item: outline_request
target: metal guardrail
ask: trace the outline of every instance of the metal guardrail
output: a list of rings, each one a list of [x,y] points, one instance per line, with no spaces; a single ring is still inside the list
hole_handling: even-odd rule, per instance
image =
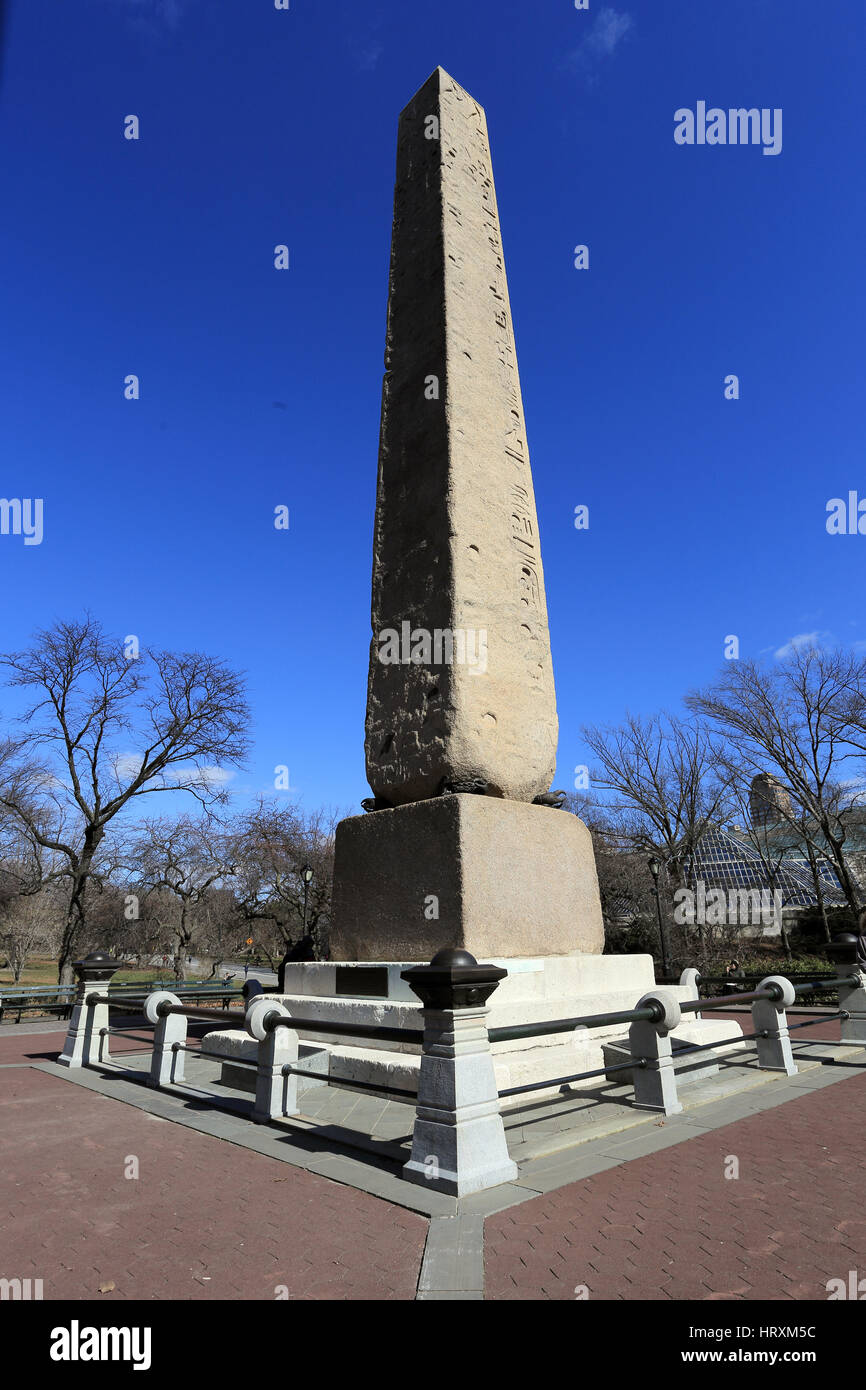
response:
[[[699,988],[720,987],[730,992],[737,992],[759,984],[766,976],[767,972],[744,971],[735,976],[727,975],[710,976],[699,972]],[[834,977],[832,973],[812,972],[789,972],[785,975],[796,987],[797,981],[807,981],[817,988],[832,988]],[[657,981],[657,987],[676,987],[681,982],[679,978],[667,977]]]
[[[563,1020],[549,1020],[534,1024],[513,1025],[490,1029],[488,1035],[491,1042],[510,1041],[571,1031],[579,1027],[602,1027],[637,1021],[658,1022],[663,1015],[656,1006],[648,1006],[641,1009],[575,1017]]]
[[[663,1014],[657,1006],[649,1005],[642,1009],[581,1017],[572,1019],[491,1029],[487,1032],[491,1043],[540,1036],[572,1030],[577,1027],[602,1027],[617,1023],[640,1021],[659,1022]],[[679,1001],[680,1013],[726,1009],[733,1003],[741,1004],[752,1003],[762,999],[777,1001],[784,997],[780,985],[770,984],[765,988],[712,998]],[[509,1088],[498,1092],[500,1098],[564,1085],[639,1066],[646,1067],[647,1058],[632,1058],[627,1061],[571,1075]],[[747,1034],[741,1033],[729,1039],[716,1040],[712,1043],[690,1045],[677,1049],[677,1057],[724,1046],[736,1042],[767,1038],[767,1030]],[[795,988],[795,993],[857,983],[857,975],[800,985]],[[807,1027],[815,1024],[805,1023],[794,1027]],[[843,1010],[837,1017],[848,1016]],[[814,1023],[824,1021],[825,1016]]]
[[[29,1012],[46,1013],[56,1012],[68,1017],[76,1001],[77,985],[27,986],[0,988],[0,1024],[6,1014],[16,1014],[15,1023],[20,1023],[22,1015]],[[237,987],[209,983],[175,985],[173,991],[183,998],[218,998],[224,1000],[242,998],[242,990]],[[117,997],[124,991],[124,998],[138,1008],[155,988],[166,988],[170,981],[122,982],[107,987],[110,998]]]
[[[651,997],[645,1005],[632,1009],[488,1029],[488,1043],[504,1042],[639,1022],[660,1024],[665,1016],[665,1003]],[[259,1037],[266,1038],[282,1027],[300,1032],[423,1045],[423,1032],[414,1028],[358,1024],[290,1016],[278,1007],[262,1010]],[[764,1000],[779,1005],[785,997],[784,983],[770,978],[763,987],[704,999],[695,998],[678,1001],[678,1014],[719,1011]],[[568,1085],[617,1072],[648,1068],[654,1053],[567,1075],[505,1088],[495,1093],[502,1099]],[[306,1069],[293,1062],[279,1067],[279,1075],[309,1078],[331,1086],[416,1101],[417,1093],[408,1089],[328,1075]],[[157,998],[149,1017],[165,1021],[174,1016],[222,1025],[239,1022],[239,1011],[212,1009]],[[676,1059],[742,1042],[770,1038],[768,1028],[759,1028],[752,1032],[676,1048]],[[182,1053],[260,1071],[260,1061],[209,1053],[177,1040],[167,1045],[171,1053]],[[790,984],[795,996],[859,984],[858,973]],[[140,1010],[142,997],[115,991],[88,995],[86,1005],[105,1004],[109,1009]],[[811,1027],[828,1020],[851,1018],[847,1010],[841,1009],[790,1026],[793,1030]],[[99,1035],[121,1034],[143,1042],[152,1041],[128,1029],[102,1028]]]
[[[403,975],[420,999],[423,1030],[290,1015],[279,999],[221,987],[160,989],[144,998],[134,983],[108,988],[95,973],[83,986],[60,1062],[78,1068],[111,1061],[107,1040],[115,1033],[152,1048],[147,1083],[171,1090],[184,1086],[185,1056],[252,1072],[255,1097],[250,1116],[255,1123],[272,1123],[302,1112],[296,1079],[414,1104],[411,1157],[401,1170],[408,1181],[429,1181],[458,1196],[464,1170],[473,1191],[511,1181],[517,1170],[509,1157],[498,1102],[606,1077],[615,1085],[627,1073],[634,1106],[668,1115],[679,1114],[677,1062],[745,1042],[757,1045],[733,1061],[793,1077],[798,1069],[788,1032],[843,1019],[841,1045],[866,1049],[865,980],[846,946],[834,963],[838,974],[795,983],[783,976],[767,976],[754,988],[697,999],[697,971],[686,971],[675,994],[648,991],[635,1008],[488,1029],[481,1007],[507,972],[499,967],[462,963],[459,952],[443,951],[427,966],[409,968]],[[604,1066],[498,1089],[491,1044],[611,1028],[616,1048]],[[411,1045],[423,1053],[416,1089],[318,1071],[299,1052],[299,1034]],[[709,1015],[751,1004],[751,1031],[695,1043],[679,1042],[675,1029],[693,1014]],[[192,1045],[188,1019],[220,1028],[242,1024],[250,1041],[245,1057]],[[839,1006],[789,1026],[786,1015],[797,1000],[839,988]],[[196,1006],[188,998],[222,996],[243,997],[245,1010]],[[127,1027],[111,1027],[109,1011],[135,1014]],[[152,1038],[136,1032],[142,1012],[154,1029]],[[445,1154],[443,1171],[429,1169],[429,1155]],[[451,1094],[453,1110],[442,1110],[442,1094]],[[460,1129],[472,1142],[459,1145]],[[93,970],[106,968],[96,955]],[[504,1065],[510,1060],[507,1051],[498,1055]]]

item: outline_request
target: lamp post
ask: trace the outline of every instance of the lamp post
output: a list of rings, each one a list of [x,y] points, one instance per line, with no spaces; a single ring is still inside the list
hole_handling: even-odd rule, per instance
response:
[[[660,899],[659,879],[661,864],[657,856],[651,855],[647,862],[653,878],[653,889],[656,901],[658,924],[663,976],[667,979],[669,972],[669,966],[667,952],[667,946],[662,915]]]
[[[307,918],[308,896],[309,886],[313,877],[313,870],[309,865],[305,864],[300,870],[304,888],[303,911],[303,935],[307,936]]]
[[[307,922],[309,886],[314,876],[314,870],[306,863],[299,871],[303,887],[303,929],[301,941],[293,947],[288,947],[278,968],[279,992],[286,993],[285,979],[286,967],[290,961],[315,960],[315,948],[311,945],[307,945]]]

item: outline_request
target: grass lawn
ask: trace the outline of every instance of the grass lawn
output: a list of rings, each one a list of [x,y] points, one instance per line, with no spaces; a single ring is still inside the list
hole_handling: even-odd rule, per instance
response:
[[[57,963],[56,959],[35,957],[28,962],[19,982],[21,986],[55,985],[57,981]],[[113,978],[112,983],[148,981],[174,981],[173,970],[152,967],[148,969],[134,970],[121,970]],[[0,968],[0,987],[9,987],[13,982],[12,972],[8,967]],[[200,977],[188,979],[185,983],[198,983],[203,982]]]

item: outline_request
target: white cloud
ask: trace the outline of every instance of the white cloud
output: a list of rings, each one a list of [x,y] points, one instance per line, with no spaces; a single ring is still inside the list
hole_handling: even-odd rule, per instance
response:
[[[217,766],[198,768],[171,767],[166,770],[165,777],[167,782],[184,782],[194,778],[211,786],[225,785],[236,775],[234,770]],[[141,758],[135,754],[124,754],[116,757],[113,764],[115,774],[120,781],[128,781],[135,777],[141,766]]]
[[[585,48],[591,53],[598,56],[608,56],[612,54],[620,41],[633,26],[632,17],[625,13],[618,14],[612,7],[604,7],[599,13],[593,26],[585,41]]]
[[[131,779],[136,775],[140,768],[141,764],[141,759],[138,755],[132,754],[124,754],[115,758],[113,765],[115,776],[120,780]]]
[[[791,637],[788,642],[774,652],[774,656],[780,660],[788,658],[801,648],[820,645],[820,639],[822,635],[818,630],[807,633],[802,633]]]
[[[611,57],[622,40],[635,27],[631,15],[625,12],[618,12],[610,6],[604,6],[598,13],[589,31],[580,44],[565,55],[564,66],[590,77],[593,70],[601,60]]]
[[[359,68],[363,71],[372,71],[376,67],[381,56],[384,50],[384,45],[378,41],[372,41],[360,50],[357,55],[357,60]]]
[[[233,769],[212,766],[199,768],[174,768],[167,771],[166,775],[170,780],[184,781],[194,778],[212,786],[226,785],[236,775]]]
[[[123,11],[134,27],[146,33],[154,33],[168,29],[172,31],[177,29],[190,0],[108,0],[116,10]]]

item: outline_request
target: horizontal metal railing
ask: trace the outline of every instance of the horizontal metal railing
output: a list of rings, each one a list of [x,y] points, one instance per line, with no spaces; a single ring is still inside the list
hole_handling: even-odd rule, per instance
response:
[[[750,1003],[763,998],[778,1000],[783,996],[780,985],[770,984],[767,988],[707,998],[696,998],[679,1002],[680,1012],[687,1012],[723,1010],[735,1005]],[[858,984],[858,977],[852,974],[848,976],[804,983],[792,986],[795,996],[810,992],[823,991],[831,988]]]
[[[121,1035],[143,1043],[155,1043],[151,1076],[161,1075],[156,1058],[172,1051],[231,1067],[244,1067],[265,1078],[270,1075],[308,1079],[320,1084],[412,1102],[419,1100],[417,1090],[314,1071],[294,1061],[280,1066],[279,1058],[266,1062],[260,1047],[255,1058],[233,1056],[190,1045],[187,1041],[160,1042],[123,1028],[103,1027],[99,1035]],[[277,1007],[262,1006],[256,1037],[268,1036],[280,1028],[291,1028],[296,1034],[377,1041],[424,1048],[423,1028],[345,1022],[337,1019],[299,1017]],[[491,1045],[586,1030],[623,1027],[637,1022],[660,1025],[665,1017],[665,1000],[651,995],[637,1008],[491,1028],[486,1033]],[[506,1087],[494,1093],[502,1100],[626,1072],[636,1072],[658,1064],[659,1056],[646,1040],[647,1056],[638,1055],[582,1071]],[[677,999],[679,1015],[719,1012],[768,1000],[778,1007],[784,1021],[785,982],[781,976],[757,987],[706,998]],[[160,1021],[176,1016],[221,1027],[246,1023],[247,1014],[225,1006],[221,1009],[157,998],[149,1016]],[[138,1015],[144,1010],[145,998],[132,984],[88,995],[83,1003]],[[668,1061],[774,1036],[770,1026],[708,1042],[676,1045]],[[859,984],[860,975],[856,972],[789,984],[796,998]],[[836,1009],[788,1026],[787,1031],[811,1028],[824,1021],[851,1018],[848,1010]],[[243,997],[243,991],[211,986],[185,991],[186,997]],[[180,988],[164,991],[181,997]]]
[[[763,990],[756,990],[705,999],[692,999],[679,1002],[680,1012],[690,1012],[729,1008],[732,1003],[751,1003],[761,999],[779,1000],[782,996],[782,989],[775,984]]]
[[[34,1012],[41,1014],[58,1012],[67,1016],[77,1001],[78,986],[74,985],[56,985],[52,986],[27,986],[0,988],[0,1022],[7,1015],[15,1015],[18,1024],[25,1013]],[[224,1001],[243,998],[242,989],[220,984],[178,984],[173,981],[121,982],[106,987],[110,999],[122,997],[139,1008],[154,989],[172,985],[172,991],[182,998],[218,998]]]
[[[820,980],[815,982],[793,985],[795,995],[829,989],[846,985],[852,985],[856,986],[859,982],[859,974],[852,973],[846,976],[831,979],[827,981]]]
[[[510,1041],[574,1031],[578,1028],[598,1028],[639,1021],[660,1022],[665,1013],[659,1003],[652,1003],[637,1009],[574,1017],[563,1020],[544,1021],[533,1024],[507,1026],[488,1030],[489,1043]],[[507,1088],[498,1091],[499,1099],[554,1087],[569,1085],[580,1080],[586,1080],[615,1071],[647,1066],[647,1058],[630,1058],[628,1062],[616,1063],[609,1066]]]
[[[264,1016],[263,1027],[269,1032],[279,1027],[288,1026],[300,1031],[339,1036],[355,1036],[376,1040],[421,1045],[423,1038],[423,1029],[374,1025],[342,1023],[336,1020],[316,1020],[284,1015],[274,1011]]]
[[[632,1070],[636,1067],[645,1068],[648,1064],[648,1058],[631,1058],[627,1061],[567,1076],[554,1078],[504,1089],[497,1091],[500,1099],[506,1097],[569,1084],[579,1080],[583,1080],[626,1069]]]
[[[829,1021],[836,1019],[849,1019],[851,1016],[849,1011],[845,1010],[838,1010],[800,1023],[788,1025],[788,1032],[817,1025]]]
[[[663,1015],[659,1007],[651,1004],[641,1009],[509,1027],[489,1029],[488,1036],[491,1043],[571,1031],[578,1027],[602,1027],[641,1020],[658,1023]],[[767,987],[713,998],[678,1001],[680,1013],[722,1010],[734,1004],[748,1004],[763,999],[778,1001],[784,996],[780,985],[771,983]],[[618,1063],[570,1075],[503,1089],[498,1092],[500,1099],[536,1090],[549,1089],[639,1066],[647,1066],[646,1058],[631,1058],[628,1062]],[[694,1053],[767,1037],[767,1029],[702,1044],[690,1044],[676,1049],[676,1058]],[[799,993],[858,983],[858,976],[852,975],[825,981],[814,981],[795,987],[795,993]],[[844,1010],[835,1016],[848,1017]],[[815,1026],[811,1024],[801,1024],[794,1027]]]
[[[637,1021],[659,1022],[663,1014],[656,1005],[638,1009],[575,1017],[562,1020],[547,1020],[536,1023],[506,1026],[490,1029],[487,1034],[491,1043],[509,1041],[571,1031],[581,1027],[589,1028],[610,1026]]]
[[[162,1015],[173,1013],[197,1019],[236,1022],[243,1017],[242,1011],[209,1009],[188,1005],[173,1005],[164,1001],[157,1011]],[[146,1002],[147,997],[102,995],[94,993],[88,996],[86,1002],[89,1007],[99,1004],[105,1004],[110,1008],[141,1012],[142,1005]]]

